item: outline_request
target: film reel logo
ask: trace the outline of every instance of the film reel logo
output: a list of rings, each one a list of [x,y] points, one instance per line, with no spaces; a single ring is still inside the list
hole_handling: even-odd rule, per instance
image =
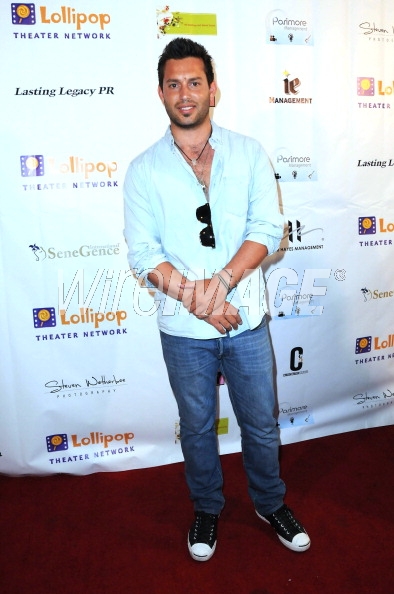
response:
[[[68,450],[68,439],[66,434],[57,434],[51,435],[46,437],[47,448],[48,452],[54,452]]]
[[[11,6],[12,20],[12,24],[17,25],[36,25],[36,14],[35,5],[31,3],[12,3]]]
[[[356,354],[360,354],[364,353],[371,352],[372,339],[371,335],[366,337],[362,337],[357,339],[356,342],[356,347],[355,352]]]
[[[45,308],[37,308],[33,309],[33,313],[34,327],[37,328],[52,327],[56,326],[56,319],[55,308],[51,307],[47,307]]]
[[[375,83],[374,78],[368,77],[358,77],[357,80],[357,94],[360,96],[374,96],[375,94]]]
[[[40,177],[44,175],[44,159],[43,155],[24,155],[20,157],[21,173],[22,177]]]
[[[363,235],[376,234],[376,217],[371,216],[373,217],[359,217],[358,222],[359,235]]]

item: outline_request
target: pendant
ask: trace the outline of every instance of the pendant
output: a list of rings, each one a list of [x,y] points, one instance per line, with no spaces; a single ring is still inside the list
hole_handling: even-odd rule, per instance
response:
[[[197,163],[197,160],[196,159],[192,159],[191,162],[193,167],[195,167]]]

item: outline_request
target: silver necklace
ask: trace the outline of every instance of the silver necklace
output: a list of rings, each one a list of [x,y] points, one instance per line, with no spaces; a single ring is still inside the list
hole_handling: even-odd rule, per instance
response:
[[[205,166],[208,158],[208,153],[207,151],[205,158],[200,175],[198,175],[194,168],[193,171],[199,183],[205,194],[206,194],[207,190],[207,186],[206,185],[203,177],[204,175]]]
[[[176,142],[174,138],[174,143],[175,145],[187,159],[191,164],[194,167],[197,163],[204,151],[212,134],[212,127],[211,125],[211,130],[209,135],[203,147],[203,148],[199,154],[196,158],[190,158]]]

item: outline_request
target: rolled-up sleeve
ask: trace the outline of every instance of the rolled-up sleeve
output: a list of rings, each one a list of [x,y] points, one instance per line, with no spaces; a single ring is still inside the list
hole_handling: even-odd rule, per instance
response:
[[[147,274],[166,259],[161,243],[157,220],[153,213],[151,201],[149,199],[150,186],[149,181],[149,175],[146,164],[140,157],[130,164],[126,174],[124,185],[124,215],[125,225],[124,234],[128,247],[128,259],[130,267],[134,270],[137,277],[142,278],[150,285],[146,278]]]
[[[278,198],[277,184],[272,166],[263,148],[256,142],[252,141],[247,149],[251,152],[250,157],[250,161],[253,165],[251,178],[252,182],[249,191],[249,203],[245,239],[266,245],[269,255],[278,250],[280,242],[283,236],[283,231],[284,221],[279,209]]]

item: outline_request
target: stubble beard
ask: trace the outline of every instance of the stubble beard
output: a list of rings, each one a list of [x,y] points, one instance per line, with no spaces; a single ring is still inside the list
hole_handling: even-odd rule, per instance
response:
[[[192,129],[197,128],[203,124],[209,117],[209,101],[203,105],[201,111],[197,115],[195,119],[191,116],[178,117],[173,109],[169,108],[166,104],[165,107],[166,111],[171,123],[180,128],[185,129]]]

